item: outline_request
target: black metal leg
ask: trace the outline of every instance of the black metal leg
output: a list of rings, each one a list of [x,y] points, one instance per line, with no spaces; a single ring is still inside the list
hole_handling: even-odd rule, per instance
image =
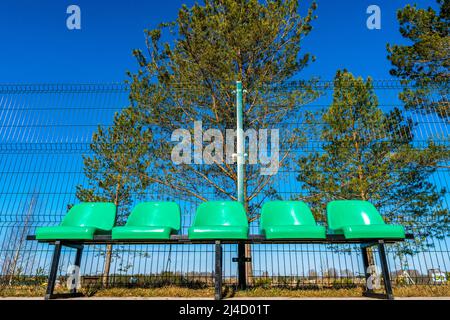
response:
[[[215,244],[215,300],[221,300],[222,298],[222,246],[220,241],[216,241]]]
[[[373,290],[368,288],[367,283],[368,280],[371,275],[368,273],[369,265],[367,246],[368,245],[362,245],[361,247],[361,251],[363,263],[365,278],[365,284],[366,284],[365,288],[365,292],[366,294],[370,294],[373,293]]]
[[[61,253],[61,249],[62,245],[60,241],[56,241],[53,254],[50,271],[48,281],[47,289],[45,297],[46,300],[50,299],[53,297],[53,293],[57,276],[57,274],[59,263]]]
[[[77,248],[75,261],[74,265],[79,268],[80,268],[82,255],[83,250],[83,246],[79,246],[81,247]],[[71,294],[75,295],[77,292],[77,291],[76,287],[71,290]]]
[[[240,242],[239,244],[238,242],[238,260],[237,258],[238,266],[238,285],[240,290],[246,290],[247,286],[246,275],[246,256],[245,243]]]
[[[379,253],[382,271],[384,281],[386,296],[387,299],[392,300],[394,299],[392,288],[392,286],[389,273],[389,269],[385,250],[384,241],[379,241],[378,244]]]

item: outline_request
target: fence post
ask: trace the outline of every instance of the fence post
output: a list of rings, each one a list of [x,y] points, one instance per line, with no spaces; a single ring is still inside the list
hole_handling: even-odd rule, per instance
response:
[[[243,115],[243,95],[242,82],[237,80],[236,85],[236,103],[237,133],[237,197],[239,202],[245,205],[244,192],[244,169],[245,157],[244,152],[245,148],[244,146]],[[245,250],[245,244],[241,242],[238,245],[238,285],[241,290],[245,290],[246,286],[246,273]]]
[[[221,241],[216,241],[215,244],[215,296],[215,300],[221,300],[222,298],[222,266],[223,262],[222,251],[222,246]]]

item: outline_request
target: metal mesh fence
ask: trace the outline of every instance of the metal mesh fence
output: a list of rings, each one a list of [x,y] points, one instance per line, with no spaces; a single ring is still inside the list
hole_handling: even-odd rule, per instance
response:
[[[129,87],[121,84],[34,85],[0,85],[0,273],[3,286],[26,285],[40,285],[46,281],[47,271],[51,260],[52,248],[47,245],[25,240],[27,235],[34,234],[37,227],[58,224],[66,214],[69,206],[80,202],[76,195],[77,186],[89,184],[83,169],[83,157],[92,156],[92,138],[99,128],[110,128],[113,124],[114,115],[129,106]],[[432,166],[432,172],[422,182],[421,194],[416,194],[417,201],[432,188],[438,190],[439,195],[433,206],[426,206],[421,215],[414,215],[414,210],[410,208],[410,215],[396,214],[395,203],[387,203],[380,212],[391,222],[404,224],[408,230],[420,235],[418,240],[388,247],[389,264],[394,285],[443,285],[450,281],[450,255],[448,234],[449,184],[448,157],[443,156],[438,162],[416,161],[415,166]],[[248,280],[251,285],[264,287],[279,286],[293,288],[352,287],[364,285],[365,278],[358,245],[285,244],[256,244],[251,247],[252,275]],[[313,199],[314,192],[307,188],[301,178],[298,159],[309,155],[326,153],[323,132],[324,124],[320,114],[328,110],[333,100],[333,83],[315,83],[321,94],[309,101],[296,113],[286,117],[274,128],[280,130],[281,144],[280,156],[285,157],[277,175],[267,178],[267,182],[250,184],[249,190],[255,192],[251,207],[253,213],[250,234],[259,234],[258,213],[263,203],[272,199],[302,199],[310,204],[320,224],[326,225],[323,198]],[[213,245],[122,245],[113,247],[109,284],[144,287],[173,284],[191,287],[213,287],[214,250]],[[409,145],[423,150],[431,144],[445,151],[448,147],[448,118],[434,114],[403,110],[398,95],[403,86],[393,81],[374,83],[379,109],[386,114],[398,108],[404,117],[411,119],[414,138]],[[182,233],[186,234],[201,201],[195,197],[181,196],[169,187],[150,185],[142,194],[132,194],[130,208],[141,201],[170,200],[178,202],[182,210]],[[81,267],[83,285],[100,283],[104,268],[106,248],[100,245],[86,248]],[[224,284],[237,285],[236,245],[224,245]],[[274,88],[260,88],[271,97],[288,94],[301,87],[298,83]],[[386,126],[367,127],[376,141],[393,141],[397,137],[386,135]],[[73,259],[74,252],[63,250],[59,274],[62,282]],[[207,201],[221,198],[211,187],[196,182],[196,189]],[[288,150],[284,148],[288,137],[305,135],[305,139]],[[447,96],[430,97],[447,104]],[[264,107],[277,108],[269,99]],[[400,176],[409,172],[397,172]]]

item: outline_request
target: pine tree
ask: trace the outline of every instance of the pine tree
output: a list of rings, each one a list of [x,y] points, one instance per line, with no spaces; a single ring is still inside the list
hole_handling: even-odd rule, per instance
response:
[[[400,98],[404,101],[407,109],[419,111],[425,113],[434,113],[446,120],[450,117],[450,106],[448,99],[450,84],[450,33],[450,0],[437,0],[441,11],[437,12],[430,7],[426,9],[420,9],[415,6],[408,5],[397,12],[398,20],[400,24],[400,33],[411,44],[405,45],[388,45],[389,59],[393,66],[391,75],[398,77],[409,84],[401,94]]]
[[[306,192],[305,199],[311,202],[317,216],[323,219],[326,204],[334,200],[363,200],[372,202],[383,214],[388,223],[393,222],[401,223],[414,231],[419,245],[426,236],[444,236],[448,234],[449,213],[442,203],[446,190],[437,188],[430,179],[440,165],[450,159],[448,147],[435,145],[431,142],[420,145],[414,142],[414,123],[403,115],[400,109],[396,108],[386,113],[381,110],[370,78],[365,81],[361,78],[356,78],[348,71],[338,71],[335,78],[332,104],[318,116],[311,115],[309,122],[313,122],[319,129],[312,141],[321,141],[321,148],[317,151],[300,157],[298,164],[298,179]]]
[[[97,131],[93,136],[90,148],[93,154],[83,156],[84,164],[84,173],[87,179],[87,185],[78,185],[76,195],[79,200],[85,202],[112,202],[118,207],[116,223],[120,223],[127,217],[132,199],[143,194],[150,183],[148,179],[148,172],[151,162],[151,144],[152,136],[151,132],[139,124],[137,116],[129,107],[115,114],[112,126],[108,128],[98,127]],[[103,284],[107,286],[112,258],[112,246],[108,244],[105,256],[105,263],[103,277]]]
[[[302,39],[310,33],[316,5],[312,3],[305,17],[300,16],[298,0],[268,0],[263,2],[256,0],[205,0],[203,4],[197,4],[190,8],[184,6],[180,9],[177,19],[154,30],[146,30],[147,50],[145,54],[138,49],[134,52],[140,67],[139,73],[130,74],[131,97],[134,109],[139,113],[145,125],[151,127],[158,141],[155,145],[155,154],[158,159],[159,174],[152,175],[151,181],[175,191],[181,197],[206,201],[214,194],[221,198],[236,200],[236,167],[226,162],[208,166],[196,165],[174,165],[171,160],[171,135],[174,130],[182,128],[192,130],[194,121],[202,121],[205,129],[217,129],[224,133],[226,129],[234,129],[236,125],[234,82],[239,79],[246,90],[244,97],[244,129],[264,129],[279,128],[283,122],[297,114],[303,105],[318,95],[308,84],[302,91],[276,94],[266,87],[279,84],[294,77],[313,60],[313,56],[301,52]],[[269,187],[273,177],[260,175],[260,166],[246,166],[244,186],[245,205],[250,223],[258,218],[256,198],[260,195],[264,198],[273,196],[273,191]],[[161,40],[167,29],[170,33],[171,43],[165,43]],[[287,136],[281,143],[286,145],[285,150],[289,149],[292,143]],[[247,264],[247,279],[251,277],[251,264]],[[246,255],[250,257],[250,250],[248,246]]]

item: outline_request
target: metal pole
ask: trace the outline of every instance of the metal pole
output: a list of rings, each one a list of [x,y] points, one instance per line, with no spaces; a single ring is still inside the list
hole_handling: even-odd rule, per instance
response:
[[[244,192],[244,169],[245,157],[244,152],[245,148],[244,144],[243,115],[243,90],[241,81],[237,81],[236,86],[236,107],[237,129],[237,197],[238,201],[244,205],[245,205]],[[238,243],[238,285],[241,290],[246,290],[246,273],[245,250],[245,243]]]
[[[222,298],[222,245],[220,241],[216,241],[215,244],[215,300],[221,300]]]
[[[236,112],[237,122],[237,187],[238,201],[244,204],[244,164],[245,160],[244,151],[244,142],[243,119],[243,95],[242,82],[237,80],[236,95],[237,99],[236,104],[237,108]]]
[[[55,244],[49,275],[46,293],[45,298],[47,300],[52,299],[56,281],[57,279],[57,275],[60,258],[62,245],[60,241],[56,241]]]
[[[82,255],[83,251],[83,245],[80,245],[80,247],[76,249],[76,254],[75,261],[74,265],[79,268],[80,268],[81,264]],[[71,290],[71,294],[74,295],[77,293],[77,289],[75,286],[75,288]],[[79,282],[82,279],[78,279]]]
[[[363,244],[361,248],[361,251],[363,263],[365,278],[365,293],[371,294],[373,291],[372,289],[368,289],[367,284],[368,278],[369,280],[370,274],[368,273],[369,263],[367,245],[365,244]]]
[[[383,278],[385,287],[386,297],[387,299],[392,300],[394,299],[391,281],[390,279],[389,270],[386,254],[385,250],[384,241],[380,240],[378,243],[378,247],[380,259],[382,270]]]

